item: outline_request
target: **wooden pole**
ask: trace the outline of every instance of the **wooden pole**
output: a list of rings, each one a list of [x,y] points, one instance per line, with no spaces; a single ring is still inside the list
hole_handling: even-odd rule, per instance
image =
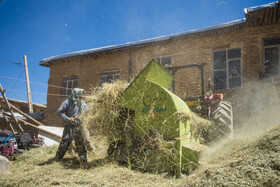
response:
[[[29,126],[33,128],[43,132],[57,140],[60,141],[62,137],[54,133],[39,127],[28,122],[18,118],[18,122],[19,121],[25,125]],[[12,117],[12,116],[6,113],[4,114],[7,115],[7,116]]]
[[[7,124],[9,124],[10,127],[13,133],[15,133],[15,131],[11,123],[6,116],[2,107],[0,105],[0,112],[2,112],[2,114]]]
[[[14,110],[22,115],[33,122],[34,123],[39,126],[46,126],[44,125],[35,119],[30,116],[26,114],[16,107],[10,103],[10,105],[12,108]]]
[[[25,54],[24,56],[24,64],[25,68],[26,82],[27,91],[28,103],[29,113],[33,113],[33,108],[31,98],[30,85],[29,78],[28,69],[27,62],[27,58]]]
[[[20,121],[25,125],[32,127],[49,135],[59,141],[60,141],[62,137],[54,133],[39,127],[32,124],[21,119],[17,119]]]
[[[15,122],[19,127],[22,132],[24,132],[24,131],[18,121],[13,112],[13,110],[12,110],[10,105],[6,97],[3,89],[1,83],[0,84],[0,91],[3,97],[5,102],[8,107],[9,111],[10,112],[12,117],[15,121]]]

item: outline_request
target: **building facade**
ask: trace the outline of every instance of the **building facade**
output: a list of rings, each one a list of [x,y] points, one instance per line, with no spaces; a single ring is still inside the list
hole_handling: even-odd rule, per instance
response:
[[[174,83],[172,89],[179,96],[183,98],[202,95],[202,86],[208,90],[208,78],[210,78],[211,88],[216,92],[220,92],[225,93],[227,99],[232,101],[237,113],[240,106],[240,98],[244,95],[252,94],[255,91],[253,86],[255,82],[259,82],[259,72],[263,70],[265,61],[269,59],[273,68],[273,74],[279,74],[280,48],[280,13],[279,2],[264,5],[245,9],[245,18],[231,22],[207,28],[175,34],[167,36],[113,46],[106,47],[87,50],[51,57],[41,60],[40,65],[50,67],[50,72],[47,105],[47,109],[45,113],[46,124],[58,126],[62,125],[61,120],[55,114],[61,102],[69,96],[71,88],[80,87],[89,90],[91,87],[100,86],[105,82],[111,82],[117,79],[131,81],[148,63],[153,58],[157,59],[160,63],[166,67],[190,66],[191,67],[178,69],[174,75]],[[203,69],[204,82],[202,82],[201,75],[201,66],[195,66],[204,64]]]

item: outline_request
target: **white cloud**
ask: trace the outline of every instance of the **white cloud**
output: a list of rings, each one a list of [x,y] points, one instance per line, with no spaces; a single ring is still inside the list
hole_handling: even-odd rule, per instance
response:
[[[217,2],[216,8],[218,8],[223,5],[227,5],[227,2],[223,1],[222,1],[218,3]]]

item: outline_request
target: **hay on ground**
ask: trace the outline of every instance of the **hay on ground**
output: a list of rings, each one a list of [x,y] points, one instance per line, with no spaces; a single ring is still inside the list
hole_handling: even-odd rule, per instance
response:
[[[180,178],[168,177],[165,173],[161,174],[143,173],[116,164],[104,158],[100,159],[95,154],[89,153],[89,163],[84,165],[79,162],[78,155],[65,155],[61,162],[53,162],[53,158],[57,150],[57,146],[51,147],[43,147],[31,150],[17,157],[15,161],[10,161],[10,175],[0,175],[1,186],[51,186],[55,185],[62,186],[154,186],[280,186],[280,144],[280,124],[278,126],[255,137],[234,139],[223,144],[220,148],[215,150],[215,153],[210,160],[203,162],[197,170],[189,176],[184,175]]]
[[[116,100],[121,93],[125,90],[128,85],[128,83],[120,81],[115,82],[110,84],[106,83],[100,88],[95,88],[91,90],[91,93],[86,96],[86,102],[88,106],[88,110],[82,117],[84,121],[88,126],[89,130],[95,135],[101,136],[107,140],[107,143],[102,146],[103,151],[108,149],[108,155],[114,160],[142,170],[145,170],[157,172],[161,172],[168,171],[174,173],[174,161],[177,153],[175,147],[176,139],[170,140],[171,139],[166,140],[159,134],[155,131],[151,130],[147,132],[142,132],[142,136],[136,136],[134,132],[134,111],[129,110],[121,107],[116,104]],[[209,133],[213,133],[213,124],[211,121],[202,118],[191,112],[188,116],[182,115],[175,115],[179,117],[175,120],[189,119],[192,127],[191,129],[193,136],[200,137],[201,142],[206,142],[210,139],[214,139],[215,136],[208,136]],[[153,161],[165,166],[156,165],[158,167],[151,167]]]

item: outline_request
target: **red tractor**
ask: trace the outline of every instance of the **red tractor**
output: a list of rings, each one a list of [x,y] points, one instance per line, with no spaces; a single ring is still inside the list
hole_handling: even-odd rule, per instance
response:
[[[169,67],[169,71],[174,75],[179,69],[186,68],[197,67],[201,72],[201,88],[202,92],[201,96],[195,97],[187,97],[183,99],[192,111],[198,114],[215,122],[215,129],[208,131],[215,131],[215,134],[220,137],[233,137],[233,115],[232,106],[230,102],[224,100],[224,95],[221,93],[213,93],[210,86],[210,78],[208,82],[209,84],[209,89],[205,93],[204,86],[204,67],[207,63],[200,63],[202,64],[197,64],[185,65],[181,66]],[[176,93],[175,80],[174,79],[173,84],[173,89]],[[210,141],[212,140],[207,140]]]

